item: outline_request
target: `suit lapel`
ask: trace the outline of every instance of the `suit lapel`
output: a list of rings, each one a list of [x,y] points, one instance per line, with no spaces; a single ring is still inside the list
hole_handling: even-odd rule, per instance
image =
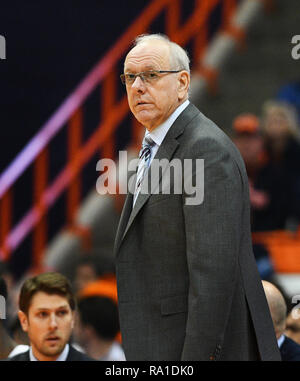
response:
[[[133,195],[132,193],[128,193],[124,204],[120,219],[116,235],[114,252],[116,254],[120,244],[129,219],[130,215],[132,212],[133,199]]]
[[[200,112],[191,102],[186,109],[181,113],[169,130],[154,158],[158,160],[164,159],[171,160],[179,144],[177,138],[183,133],[185,126]],[[116,237],[115,253],[117,253],[121,243],[137,215],[151,195],[150,193],[145,194],[141,193],[139,194],[135,203],[134,208],[132,208],[133,200],[133,195],[129,193],[126,199],[120,221]],[[153,191],[160,184],[162,175],[161,173],[160,176],[154,179],[155,183],[150,185]],[[150,180],[151,177],[151,165],[148,171],[147,175]]]
[[[122,239],[123,239],[138,213],[144,205],[151,195],[150,191],[146,194],[140,192],[138,196],[135,204],[132,210],[125,230]],[[156,160],[166,159],[170,161],[176,149],[179,144],[175,139],[169,139],[169,141],[164,147],[163,143],[159,148],[155,157]],[[160,176],[153,179],[155,181],[150,186],[150,189],[154,190],[158,187],[161,181],[162,173]],[[152,164],[147,173],[150,185],[151,171]]]

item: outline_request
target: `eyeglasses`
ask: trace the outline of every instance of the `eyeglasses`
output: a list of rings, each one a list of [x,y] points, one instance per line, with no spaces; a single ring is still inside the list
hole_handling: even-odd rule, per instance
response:
[[[135,81],[137,77],[140,77],[143,82],[146,83],[152,83],[156,81],[156,80],[162,76],[159,74],[164,74],[177,73],[182,71],[185,69],[181,69],[179,70],[153,70],[137,73],[136,74],[130,73],[121,74],[120,76],[121,80],[124,85],[132,85]]]

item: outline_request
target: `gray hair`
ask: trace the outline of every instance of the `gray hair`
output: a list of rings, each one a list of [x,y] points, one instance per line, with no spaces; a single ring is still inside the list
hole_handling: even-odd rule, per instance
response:
[[[275,113],[281,116],[286,120],[287,124],[288,134],[299,140],[300,138],[300,134],[298,124],[298,119],[296,109],[291,105],[286,102],[282,101],[272,100],[267,100],[263,105],[262,109],[263,113],[262,117],[263,121],[262,125],[263,133],[265,130],[265,126],[268,116]]]
[[[176,43],[171,41],[166,35],[160,34],[144,34],[137,37],[134,41],[134,46],[137,46],[142,43],[152,40],[159,40],[165,42],[169,46],[170,52],[170,63],[172,70],[176,70],[185,69],[190,75],[190,65],[189,67],[190,60],[186,51],[180,46]]]

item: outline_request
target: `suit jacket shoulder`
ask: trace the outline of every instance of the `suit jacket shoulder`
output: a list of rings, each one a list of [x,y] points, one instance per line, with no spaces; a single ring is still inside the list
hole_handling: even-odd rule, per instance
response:
[[[300,345],[291,339],[286,336],[285,335],[285,339],[281,347],[280,346],[280,350],[283,362],[284,361],[300,361]]]
[[[229,136],[219,127],[192,104],[190,104],[182,114],[186,112],[182,118],[186,125],[184,129],[183,140],[184,145],[188,147],[189,151],[193,154],[193,150],[198,155],[200,151],[204,154],[207,152],[212,153],[221,151],[230,155],[235,160],[239,167],[244,169],[244,164],[239,151]],[[193,116],[191,117],[189,121],[188,116]]]
[[[69,349],[69,353],[67,357],[66,361],[97,361],[89,357],[85,354],[77,350],[71,345],[70,345]]]
[[[30,361],[29,354],[29,350],[25,351],[27,352],[20,353],[10,358],[8,358],[4,361]]]

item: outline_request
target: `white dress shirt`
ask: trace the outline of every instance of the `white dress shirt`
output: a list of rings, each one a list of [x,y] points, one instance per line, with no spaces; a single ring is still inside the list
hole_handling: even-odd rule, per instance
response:
[[[12,350],[8,356],[8,358],[9,358],[13,357],[21,353],[27,352],[30,347],[27,345],[20,345],[22,344],[18,345]]]
[[[285,336],[282,334],[278,339],[277,341],[279,349],[281,347],[285,339]]]
[[[169,117],[167,120],[150,132],[146,129],[145,136],[145,137],[148,136],[153,140],[155,144],[152,146],[151,151],[151,155],[149,159],[149,168],[151,164],[151,163],[164,139],[167,133],[175,121],[178,117],[190,103],[188,99],[186,101],[179,106],[177,108]],[[137,198],[140,191],[140,188],[137,193],[134,194],[133,203],[133,208],[134,206]]]
[[[186,101],[179,106],[177,108],[170,116],[168,119],[152,131],[150,133],[147,129],[144,136],[150,136],[151,138],[155,143],[151,150],[151,155],[149,165],[150,166],[152,161],[156,154],[160,145],[161,145],[167,133],[175,121],[178,117],[190,103],[188,99]]]

